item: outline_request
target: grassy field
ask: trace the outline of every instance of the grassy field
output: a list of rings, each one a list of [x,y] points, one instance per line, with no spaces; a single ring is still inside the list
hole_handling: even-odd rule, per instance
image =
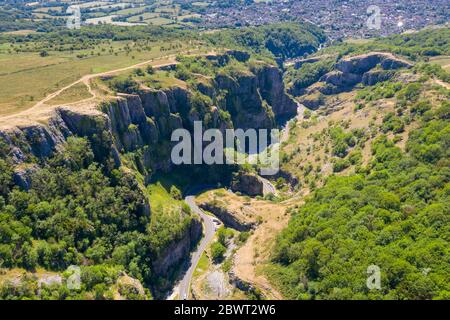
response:
[[[109,43],[95,50],[86,50],[71,52],[50,52],[48,57],[40,57],[38,53],[7,53],[8,47],[4,46],[0,53],[0,63],[2,67],[0,71],[0,87],[2,88],[0,98],[0,115],[11,114],[29,108],[49,94],[79,79],[84,75],[103,72],[125,67],[149,60],[158,58],[179,52],[187,48],[187,44],[180,43],[181,47],[170,49],[168,43],[151,44],[151,51],[144,50],[138,46],[132,49],[129,55],[122,50],[126,43],[122,42],[112,43],[114,53],[109,53]],[[79,54],[90,55],[84,58],[78,58]],[[161,52],[161,47],[166,48]]]
[[[173,205],[179,205],[181,201],[178,201],[172,198],[168,190],[159,182],[154,182],[156,183],[151,184],[147,187],[148,193],[149,191],[150,199],[151,203],[155,206],[162,205],[168,206]]]
[[[146,20],[158,17],[158,14],[154,13],[146,12],[145,13],[133,16],[127,19],[128,22],[141,22],[140,18],[141,16],[143,20]]]
[[[174,21],[170,19],[159,17],[155,18],[149,19],[144,22],[146,22],[151,25],[156,25],[158,26],[170,24],[174,23]]]
[[[144,6],[140,7],[130,8],[120,10],[114,13],[118,15],[123,15],[136,14],[140,13],[144,11],[146,7]]]
[[[50,105],[61,105],[72,102],[77,101],[79,101],[93,97],[92,96],[89,92],[89,91],[85,84],[81,83],[79,83],[64,91],[59,95],[51,100],[49,102]]]
[[[34,11],[34,12],[47,13],[51,10],[54,11],[58,12],[62,12],[63,7],[61,6],[56,6],[54,7],[47,7],[39,8],[35,10]]]
[[[443,67],[446,71],[450,71],[450,56],[438,56],[430,59],[430,63],[438,64],[439,65]]]
[[[204,273],[204,272],[208,271],[210,263],[209,259],[205,251],[204,253],[202,254],[195,270],[194,273],[193,277],[197,277]]]

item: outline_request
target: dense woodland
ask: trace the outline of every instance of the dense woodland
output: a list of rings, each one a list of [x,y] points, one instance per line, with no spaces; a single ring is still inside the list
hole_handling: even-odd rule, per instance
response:
[[[69,138],[64,152],[58,154],[31,176],[32,186],[28,192],[20,190],[13,182],[12,167],[4,155],[0,160],[0,214],[0,265],[4,268],[19,267],[31,271],[41,268],[52,271],[63,272],[71,265],[95,265],[96,269],[86,268],[87,272],[94,270],[99,273],[106,272],[111,269],[122,270],[151,287],[163,286],[165,281],[152,274],[151,263],[171,241],[177,241],[189,226],[191,217],[188,209],[183,206],[185,213],[178,213],[161,217],[161,208],[155,208],[150,212],[148,202],[134,176],[115,169],[111,171],[94,161],[94,155],[88,142],[82,138]],[[97,298],[106,293],[109,287],[105,284],[95,289]],[[84,288],[87,295],[95,283]],[[63,296],[68,293],[61,286]],[[9,292],[5,288],[4,299]],[[84,292],[71,292],[78,295]]]
[[[226,30],[205,36],[215,46],[230,48],[246,49],[256,54],[273,58],[279,61],[301,56],[315,52],[321,43],[326,40],[325,34],[317,27],[311,24],[293,23],[281,23],[265,26]]]
[[[356,173],[349,176],[330,176],[322,188],[317,189],[298,210],[294,210],[289,226],[279,236],[273,257],[273,264],[268,271],[275,283],[279,285],[286,297],[293,299],[448,299],[450,290],[448,280],[450,275],[448,265],[450,257],[448,248],[449,224],[449,169],[450,105],[447,101],[434,107],[429,101],[419,99],[421,84],[412,84],[397,91],[398,111],[405,116],[386,114],[380,129],[385,134],[402,132],[404,123],[409,116],[420,122],[420,127],[410,133],[405,152],[401,151],[388,136],[383,134],[372,143],[372,159],[368,167],[359,167]],[[341,158],[346,158],[349,145],[354,145],[353,138],[341,130],[334,129],[334,153]],[[370,290],[366,287],[367,269],[371,264],[381,267],[381,290]],[[387,86],[386,91],[392,90]]]

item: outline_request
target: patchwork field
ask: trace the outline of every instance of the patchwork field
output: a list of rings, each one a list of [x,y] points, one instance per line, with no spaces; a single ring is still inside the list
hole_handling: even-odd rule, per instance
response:
[[[182,19],[195,18],[202,16],[196,13],[197,8],[204,8],[210,5],[208,2],[192,2],[190,9],[186,6],[182,7],[174,1],[159,0],[151,3],[147,3],[138,0],[120,1],[119,2],[107,1],[86,1],[76,4],[80,7],[83,19],[86,24],[111,24],[118,25],[145,24],[163,26],[177,27],[181,28],[184,25],[189,25],[193,22],[183,22]],[[68,5],[63,6],[60,2],[54,6],[43,6],[36,4],[32,12],[34,18],[40,20],[51,20],[65,18],[64,12],[68,9]]]

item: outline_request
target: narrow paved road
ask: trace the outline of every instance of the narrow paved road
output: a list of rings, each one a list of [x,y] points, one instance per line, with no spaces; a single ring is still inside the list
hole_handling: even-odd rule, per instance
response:
[[[195,195],[189,195],[185,197],[185,202],[190,206],[191,210],[199,215],[203,221],[204,231],[204,236],[197,248],[195,252],[191,255],[191,263],[189,268],[183,277],[178,286],[179,292],[179,299],[184,300],[189,299],[189,294],[190,286],[193,274],[196,268],[201,256],[209,243],[213,240],[216,229],[216,225],[213,220],[214,218],[206,214],[196,205],[195,200]]]

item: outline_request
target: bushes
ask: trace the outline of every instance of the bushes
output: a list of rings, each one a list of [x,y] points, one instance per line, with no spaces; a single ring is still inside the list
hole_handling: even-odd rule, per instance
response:
[[[33,183],[31,189],[27,192],[16,189],[11,190],[12,185],[7,183],[9,175],[5,162],[0,159],[0,166],[5,167],[0,178],[4,180],[0,208],[0,265],[7,268],[20,267],[30,270],[40,267],[59,272],[64,271],[70,265],[79,265],[83,263],[117,265],[134,277],[146,282],[149,286],[156,285],[156,280],[151,271],[151,260],[158,256],[167,245],[183,236],[190,225],[191,221],[188,210],[181,210],[181,203],[173,213],[158,214],[158,206],[152,207],[152,216],[147,214],[145,208],[147,201],[133,176],[117,169],[110,173],[96,163],[90,145],[86,139],[70,137],[67,142],[65,150],[52,158],[31,176]],[[178,189],[172,188],[171,193],[180,199],[181,195]],[[98,286],[98,293],[105,291]]]
[[[125,79],[117,77],[112,80],[109,84],[112,89],[118,92],[123,93],[129,93],[129,94],[137,92],[139,88],[139,85],[130,77],[125,78]]]
[[[295,23],[281,23],[264,26],[244,28],[232,30],[227,30],[222,32],[205,35],[208,40],[214,45],[227,48],[236,48],[248,50],[274,58],[285,59],[297,57],[313,52],[318,48],[320,43],[325,41],[325,34],[319,29],[311,24]]]
[[[336,127],[332,127],[328,130],[332,144],[332,154],[341,158],[344,158],[348,153],[348,149],[355,146],[357,141],[355,137],[352,132],[346,132],[340,127],[334,126]]]
[[[12,168],[9,163],[2,159],[0,159],[0,197],[5,197],[9,191],[12,186],[13,182],[13,172]],[[2,208],[0,205],[0,209]]]
[[[404,124],[401,118],[395,115],[394,113],[390,112],[383,118],[383,122],[381,128],[382,132],[386,133],[390,131],[392,131],[395,133],[400,133],[404,131]]]
[[[216,263],[222,261],[224,257],[224,255],[226,251],[226,247],[219,242],[214,242],[211,246],[211,257]]]
[[[448,144],[450,132],[449,122],[441,119],[448,105],[444,104],[434,112],[427,111],[430,115],[422,118],[422,127],[412,131],[407,144],[407,154],[403,153],[386,137],[379,137],[372,144],[374,157],[366,173],[348,176],[333,176],[328,179],[323,188],[318,189],[292,217],[288,226],[278,238],[269,275],[287,298],[298,299],[438,299],[446,296],[450,289],[448,282],[450,271],[446,264],[448,259],[448,220],[444,216],[450,209],[448,186],[450,179],[448,168]],[[367,266],[377,264],[382,270],[382,287],[380,291],[366,290]],[[340,168],[345,167],[347,159],[337,159],[335,165]],[[348,157],[348,161],[356,157],[353,152]],[[432,270],[424,276],[424,268]]]
[[[347,159],[341,159],[336,158],[333,162],[333,172],[340,172],[344,170],[349,167],[350,167],[351,164],[349,160]]]
[[[368,102],[372,101],[376,101],[380,99],[385,98],[385,99],[394,97],[397,92],[402,88],[402,84],[398,82],[384,81],[386,82],[380,82],[373,86],[370,86],[360,90],[357,95],[355,99],[362,99]]]
[[[286,82],[293,82],[293,86],[296,90],[300,90],[305,88],[309,86],[318,81],[322,76],[331,71],[335,63],[334,59],[326,59],[313,63],[304,63],[298,70],[293,69],[288,71],[286,78]]]

